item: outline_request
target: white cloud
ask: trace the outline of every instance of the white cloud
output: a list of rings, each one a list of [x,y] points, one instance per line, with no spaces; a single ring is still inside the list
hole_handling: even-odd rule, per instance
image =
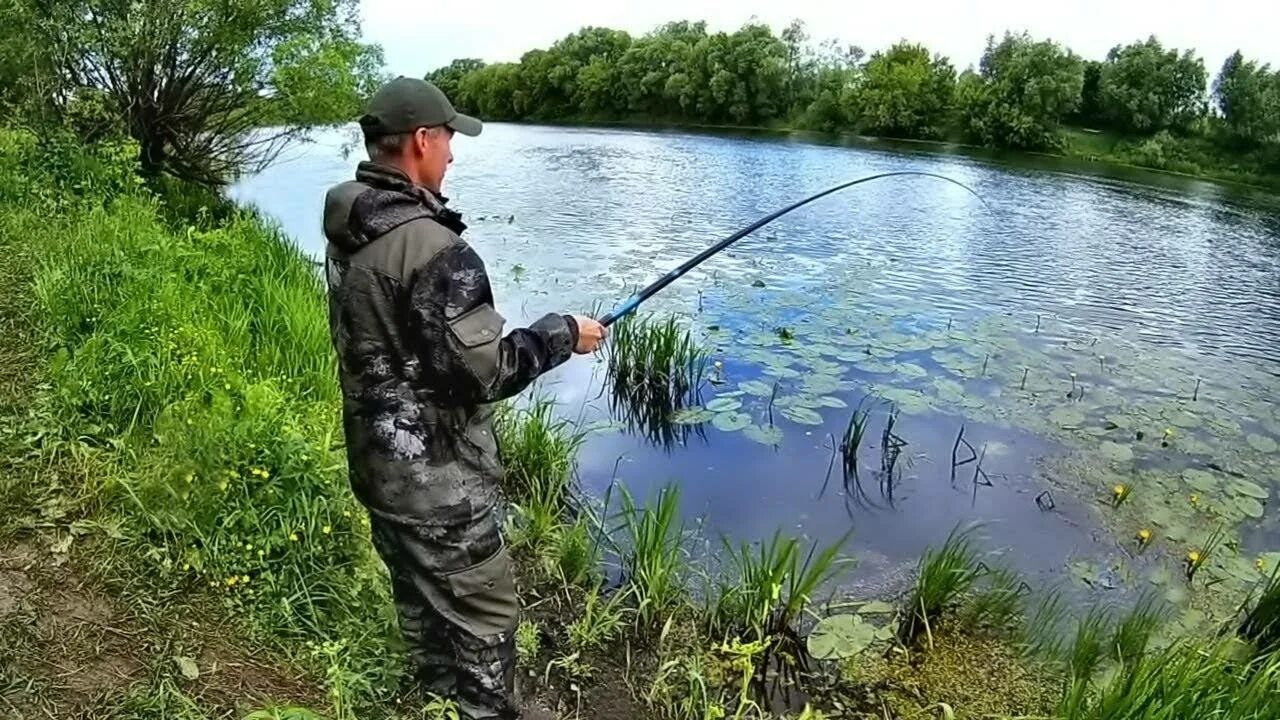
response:
[[[712,2],[707,0],[647,0],[643,2],[605,3],[582,0],[473,0],[457,3],[425,3],[420,0],[363,0],[365,39],[382,44],[392,73],[420,75],[457,57],[478,57],[488,61],[516,60],[526,50],[544,46],[585,25],[602,25],[641,34],[671,19],[707,20],[712,29],[732,30],[754,17],[780,30],[795,17],[804,20],[815,39],[831,37],[875,51],[905,37],[948,55],[959,68],[978,62],[987,34],[1021,30],[1060,41],[1086,57],[1101,59],[1112,46],[1156,34],[1167,46],[1197,49],[1213,76],[1229,54],[1239,47],[1247,56],[1280,65],[1280,44],[1274,41],[1280,22],[1280,4],[1272,0],[1239,1],[1227,3],[1198,0],[1022,0],[884,2],[817,0]]]

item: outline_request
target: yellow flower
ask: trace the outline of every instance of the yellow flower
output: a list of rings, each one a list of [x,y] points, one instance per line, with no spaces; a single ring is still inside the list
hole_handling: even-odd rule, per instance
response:
[[[1167,437],[1171,437],[1174,433],[1173,429],[1167,427],[1164,431],[1164,436]]]
[[[1114,495],[1118,497],[1123,496],[1127,492],[1128,488],[1123,484],[1118,484],[1113,487],[1113,491]]]
[[[261,472],[261,476],[264,480],[269,478],[270,477],[270,473],[266,470],[262,470]]]
[[[244,575],[240,576],[240,582],[243,584],[248,584],[250,581],[250,576],[248,575]]]
[[[290,533],[289,537],[291,541],[296,542],[300,541],[299,540],[299,536],[295,533]]]
[[[1193,565],[1199,565],[1202,561],[1203,557],[1199,551],[1193,550],[1188,553],[1187,560]]]
[[[183,564],[183,570],[186,571],[190,571],[191,567],[192,566],[188,563]]]
[[[1152,537],[1152,530],[1144,528],[1138,532],[1137,537],[1140,542],[1145,545],[1145,544],[1149,543]]]
[[[228,488],[228,483],[225,481],[219,483],[219,489],[225,492]]]
[[[188,483],[192,483],[194,479],[194,474],[192,473],[188,473],[185,477],[186,482]]]
[[[343,516],[347,518],[351,517],[351,511],[349,510],[345,510],[344,509]]]
[[[264,557],[265,553],[266,552],[262,549],[258,549],[257,552],[258,557]]]
[[[327,525],[322,528],[322,532],[327,535],[327,534],[331,534],[332,530],[331,526]]]
[[[1260,557],[1256,559],[1255,564],[1256,568],[1261,572],[1265,572],[1265,564],[1262,558]]]
[[[235,576],[229,576],[225,581],[227,586],[234,586],[238,582],[238,578]]]
[[[723,362],[719,360],[714,361],[714,366],[718,369],[723,367]]]
[[[1193,493],[1189,495],[1189,500],[1192,505],[1199,503],[1199,497],[1197,493]]]

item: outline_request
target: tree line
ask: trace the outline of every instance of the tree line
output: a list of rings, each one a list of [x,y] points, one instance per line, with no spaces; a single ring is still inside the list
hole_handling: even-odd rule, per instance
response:
[[[1233,148],[1265,148],[1272,153],[1275,171],[1280,169],[1280,73],[1234,53],[1210,85],[1205,63],[1190,50],[1167,49],[1155,38],[1114,47],[1103,61],[1088,61],[1056,42],[1011,33],[989,39],[978,67],[958,72],[950,60],[922,45],[905,41],[869,55],[856,46],[812,42],[798,20],[776,35],[767,25],[750,23],[733,32],[709,32],[704,22],[672,22],[638,38],[619,30],[587,26],[546,48],[529,51],[517,62],[488,64],[475,59],[459,59],[428,74],[459,106],[489,118],[519,120],[656,120],[704,124],[771,125],[917,139],[960,138],[995,147],[1050,150],[1062,144],[1061,126],[1071,124],[1137,136],[1202,136]]]

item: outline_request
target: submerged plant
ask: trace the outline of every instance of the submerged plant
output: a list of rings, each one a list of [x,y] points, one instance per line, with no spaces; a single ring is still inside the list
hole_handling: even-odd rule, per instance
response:
[[[651,441],[665,446],[684,441],[691,427],[672,422],[672,417],[680,410],[698,404],[710,353],[693,339],[691,333],[672,316],[662,320],[632,315],[621,320],[613,326],[610,341],[606,346],[607,371],[611,386],[611,404],[614,414]]]

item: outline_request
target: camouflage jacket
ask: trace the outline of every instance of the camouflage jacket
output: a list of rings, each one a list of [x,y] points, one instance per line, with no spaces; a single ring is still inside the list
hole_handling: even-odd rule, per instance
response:
[[[328,242],[326,264],[332,340],[338,355],[351,483],[356,494],[367,507],[388,519],[417,524],[453,526],[475,521],[494,509],[502,470],[488,404],[515,395],[541,374],[569,359],[577,340],[577,328],[571,316],[548,315],[529,326],[503,335],[504,319],[495,309],[484,262],[460,236],[465,229],[459,214],[445,207],[445,200],[411,182],[397,169],[367,162],[360,165],[355,180],[332,187],[326,197],[324,229]]]

